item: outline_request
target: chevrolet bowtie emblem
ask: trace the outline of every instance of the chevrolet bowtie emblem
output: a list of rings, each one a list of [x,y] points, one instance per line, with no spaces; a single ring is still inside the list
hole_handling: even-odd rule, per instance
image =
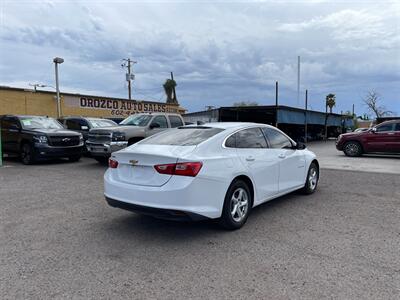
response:
[[[137,164],[139,162],[136,160],[129,160],[129,163],[133,166]]]

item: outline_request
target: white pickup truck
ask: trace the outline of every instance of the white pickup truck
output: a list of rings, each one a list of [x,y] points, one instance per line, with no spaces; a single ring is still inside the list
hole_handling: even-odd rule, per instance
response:
[[[140,113],[128,117],[119,124],[119,126],[93,129],[90,130],[86,144],[88,152],[98,161],[103,163],[106,162],[111,155],[111,153],[122,149],[143,139],[166,129],[184,126],[184,121],[180,114],[164,113]]]

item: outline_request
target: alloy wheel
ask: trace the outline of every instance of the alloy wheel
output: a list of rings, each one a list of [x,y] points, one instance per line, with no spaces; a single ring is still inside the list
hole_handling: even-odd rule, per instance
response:
[[[30,162],[31,160],[31,149],[29,145],[28,144],[24,144],[22,149],[21,156],[22,161],[26,164]]]
[[[348,155],[353,156],[357,155],[359,152],[359,148],[358,144],[354,143],[348,143],[345,148],[347,149],[345,149],[348,154]]]
[[[316,168],[314,166],[312,169],[311,167],[308,178],[309,187],[312,191],[313,190],[316,188],[318,180],[318,172]]]
[[[241,222],[247,215],[249,203],[249,199],[248,194],[245,189],[241,188],[237,188],[233,193],[231,199],[231,213],[232,219],[236,222]]]

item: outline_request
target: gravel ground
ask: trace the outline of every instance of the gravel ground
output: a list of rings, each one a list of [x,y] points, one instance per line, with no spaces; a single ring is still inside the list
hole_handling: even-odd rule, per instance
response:
[[[400,175],[332,170],[323,169],[319,190],[311,196],[304,196],[296,193],[274,200],[255,209],[243,229],[233,232],[224,231],[212,222],[190,223],[176,223],[141,216],[107,206],[102,195],[102,176],[105,168],[85,157],[80,163],[58,163],[24,166],[14,161],[6,161],[0,172],[0,294],[2,299],[47,299],[63,298],[86,299],[189,299],[316,299],[327,298],[350,299],[400,299]]]

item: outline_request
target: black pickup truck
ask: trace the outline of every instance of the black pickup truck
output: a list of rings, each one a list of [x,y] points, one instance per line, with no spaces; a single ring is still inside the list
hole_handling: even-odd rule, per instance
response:
[[[56,120],[52,118],[43,116],[13,115],[4,115],[0,116],[1,138],[3,153],[11,155],[19,155],[23,164],[31,164],[41,160],[66,157],[71,161],[77,161],[81,158],[84,145],[82,134],[67,130]]]

